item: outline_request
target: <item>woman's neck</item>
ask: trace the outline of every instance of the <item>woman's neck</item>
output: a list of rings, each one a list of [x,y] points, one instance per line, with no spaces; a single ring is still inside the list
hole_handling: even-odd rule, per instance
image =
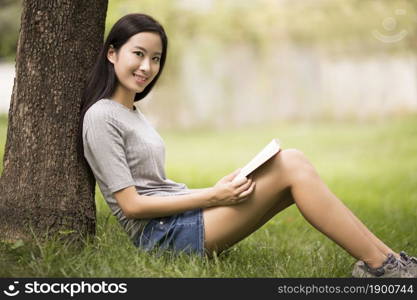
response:
[[[125,106],[129,109],[134,109],[134,101],[135,93],[132,93],[122,89],[123,88],[118,87],[115,91],[111,97],[111,99]]]

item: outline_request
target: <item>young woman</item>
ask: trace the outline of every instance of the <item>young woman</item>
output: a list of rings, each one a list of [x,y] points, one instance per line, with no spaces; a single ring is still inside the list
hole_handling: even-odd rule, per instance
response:
[[[417,275],[417,260],[402,253],[396,253],[371,233],[325,185],[307,158],[299,150],[282,150],[247,178],[232,182],[239,170],[222,178],[212,187],[195,190],[188,189],[186,185],[166,179],[164,169],[164,144],[162,139],[134,104],[146,96],[154,86],[164,68],[167,52],[167,37],[162,26],[150,16],[139,14],[129,14],[122,18],[114,25],[105,42],[90,76],[84,95],[80,128],[80,152],[86,159],[110,208],[137,247],[145,250],[158,249],[212,256],[214,252],[219,253],[250,235],[278,213],[294,203],[307,220],[316,228],[359,260],[353,271],[354,277],[411,277]]]

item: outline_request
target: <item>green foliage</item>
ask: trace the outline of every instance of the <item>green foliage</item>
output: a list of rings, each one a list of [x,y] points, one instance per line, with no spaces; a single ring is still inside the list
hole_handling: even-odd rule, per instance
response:
[[[351,123],[280,123],[240,129],[177,131],[162,131],[167,147],[167,170],[169,177],[176,181],[183,182],[194,188],[211,186],[220,178],[243,164],[273,137],[280,138],[284,148],[299,148],[307,155],[329,186],[373,232],[395,250],[406,250],[413,255],[417,254],[417,242],[414,232],[417,225],[417,179],[416,175],[417,163],[417,122],[416,115],[383,122]],[[53,239],[45,243],[36,242],[32,244],[20,241],[10,244],[0,242],[0,277],[232,277],[349,277],[354,259],[309,225],[294,206],[279,214],[258,231],[223,254],[211,260],[185,256],[175,257],[168,254],[159,257],[147,254],[135,248],[114,218],[97,188],[97,235],[85,241],[83,249]],[[0,142],[4,144],[6,130],[5,117],[0,120]]]
[[[391,52],[415,50],[414,41],[416,37],[417,24],[416,19],[417,13],[414,1],[408,0],[382,1],[364,0],[322,0],[320,5],[313,5],[313,1],[308,5],[294,5],[293,9],[284,10],[285,20],[291,20],[288,26],[290,37],[299,43],[306,43],[315,44],[320,47],[344,53],[383,52]],[[377,39],[373,32],[377,31],[387,36],[392,36],[403,30],[408,31],[404,39],[394,43],[384,43]],[[387,21],[392,21],[391,26],[387,26]]]
[[[20,24],[20,17],[22,9],[21,6],[22,0],[13,1],[3,0],[0,3],[0,58],[5,58],[10,60],[14,58],[16,51],[17,47],[18,35]]]
[[[236,1],[232,0],[213,0],[209,9],[198,9],[198,5],[191,8],[184,5],[184,1],[158,0],[109,0],[109,4],[106,23],[106,34],[118,18],[128,13],[141,12],[152,15],[164,25],[170,38],[170,55],[172,59],[167,60],[174,68],[179,59],[174,59],[183,53],[189,47],[193,47],[196,41],[203,39],[210,43],[225,46],[242,43],[252,46],[260,51],[272,50],[278,44],[291,40],[299,44],[308,44],[334,52],[363,54],[365,52],[391,52],[415,50],[417,6],[413,0],[395,0],[385,1],[363,0],[329,0],[282,2],[271,0]],[[17,40],[21,9],[21,1],[4,1],[0,1],[0,57],[14,55]],[[382,43],[372,34],[372,30],[379,30],[382,34],[392,35],[401,30],[406,30],[408,34],[398,43]],[[389,33],[381,24],[388,18],[394,18],[396,23],[394,29]],[[402,10],[401,16],[397,14],[396,10]]]
[[[0,114],[0,157],[3,158],[4,156],[5,145],[6,141],[7,127],[7,115],[3,114]],[[0,175],[3,171],[3,159],[0,164]]]
[[[267,0],[245,1],[214,1],[210,9],[202,10],[188,8],[176,1],[154,0],[132,1],[110,0],[107,27],[111,26],[118,18],[129,12],[143,12],[153,16],[165,26],[171,39],[175,41],[175,47],[185,48],[193,45],[193,41],[203,38],[224,45],[243,43],[251,45],[255,48],[275,47],[279,43],[291,40],[297,43],[304,43],[313,44],[324,48],[349,51],[364,51],[364,49],[379,51],[405,50],[410,48],[416,35],[417,21],[416,23],[417,9],[415,3],[410,0],[378,1],[364,0],[332,0],[287,2],[285,5],[277,1]],[[401,30],[407,30],[408,34],[403,41],[387,45],[383,44],[372,35],[372,30],[378,30],[386,34],[393,34]],[[383,21],[390,16],[396,20],[391,33],[386,31],[382,25]]]

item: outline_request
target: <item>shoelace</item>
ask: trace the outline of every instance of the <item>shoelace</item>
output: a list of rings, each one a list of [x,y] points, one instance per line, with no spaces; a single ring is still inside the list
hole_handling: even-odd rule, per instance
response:
[[[393,269],[397,268],[398,266],[400,269],[403,268],[405,267],[400,263],[400,261],[393,256],[391,256],[385,265],[386,265],[387,268],[392,270]],[[383,264],[382,269],[384,266]]]
[[[415,257],[410,257],[406,252],[402,251],[400,253],[401,261],[405,263],[407,265],[409,265],[411,263],[417,264],[417,258]]]
[[[407,264],[406,264],[401,260],[396,258],[392,255],[389,255],[387,260],[385,264],[381,267],[379,268],[383,269],[384,267],[384,265],[387,269],[392,270],[398,268],[400,272],[400,273],[409,274],[408,270],[407,269],[407,265],[411,262],[407,262]],[[382,269],[381,271],[383,272]]]

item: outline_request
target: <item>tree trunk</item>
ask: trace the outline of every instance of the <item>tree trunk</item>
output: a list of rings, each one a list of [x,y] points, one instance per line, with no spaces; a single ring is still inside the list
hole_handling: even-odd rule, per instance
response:
[[[76,148],[82,91],[86,82],[86,77],[92,66],[102,44],[108,0],[24,0],[16,60],[16,73],[8,118],[7,140],[3,162],[4,168],[0,181],[0,238],[4,240],[28,239],[32,237],[32,231],[37,235],[73,232],[72,237],[78,238],[87,234],[95,234],[95,225],[94,178],[89,174],[83,161],[77,155]]]

